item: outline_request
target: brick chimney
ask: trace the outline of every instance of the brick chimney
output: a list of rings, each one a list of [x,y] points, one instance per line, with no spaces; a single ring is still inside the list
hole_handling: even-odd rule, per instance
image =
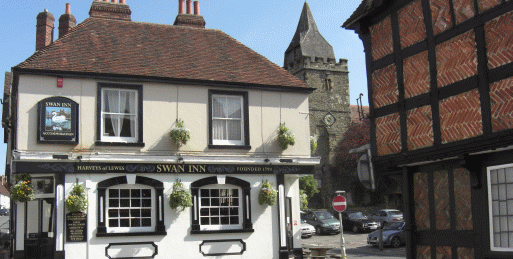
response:
[[[200,14],[199,1],[194,1],[194,12],[192,8],[193,4],[192,0],[186,0],[186,13],[184,13],[184,0],[179,0],[179,12],[175,20],[174,25],[179,26],[184,26],[196,28],[205,28],[206,23],[204,19]]]
[[[49,45],[53,42],[53,36],[54,24],[55,20],[54,16],[45,9],[45,10],[37,15],[36,36],[36,51],[38,51]]]
[[[110,2],[107,0],[104,1],[98,0],[93,1],[93,2],[89,12],[91,18],[92,17],[121,20],[131,21],[131,11],[129,7],[125,2],[125,0],[121,0],[120,3],[117,3],[117,0],[113,0]]]
[[[60,38],[69,32],[72,28],[76,26],[76,21],[75,17],[71,14],[70,9],[70,4],[66,2],[66,9],[64,14],[60,16],[59,21],[59,38]]]

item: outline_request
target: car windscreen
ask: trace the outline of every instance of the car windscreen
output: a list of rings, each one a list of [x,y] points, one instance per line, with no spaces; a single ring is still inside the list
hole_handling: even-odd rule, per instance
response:
[[[334,218],[332,214],[328,212],[324,211],[322,212],[315,212],[315,213],[320,220],[330,219]]]
[[[398,230],[402,228],[404,224],[403,222],[395,222],[393,223],[392,223],[384,228],[384,229],[393,230]]]
[[[391,215],[402,215],[404,214],[400,211],[389,211],[387,212]]]
[[[363,219],[367,219],[368,218],[361,213],[362,212],[358,212],[356,213],[352,213],[348,214],[349,218],[353,220]]]

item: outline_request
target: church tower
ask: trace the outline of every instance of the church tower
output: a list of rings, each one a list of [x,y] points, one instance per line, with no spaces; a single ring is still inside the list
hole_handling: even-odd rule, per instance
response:
[[[290,44],[285,52],[284,63],[284,68],[316,90],[309,97],[310,133],[318,136],[318,145],[314,156],[321,156],[321,165],[316,168],[315,178],[321,181],[321,197],[329,202],[334,193],[330,171],[330,167],[334,161],[334,149],[349,125],[351,120],[350,111],[349,88],[347,59],[340,59],[337,64],[333,48],[324,38],[319,31],[307,2],[305,2],[296,31]]]

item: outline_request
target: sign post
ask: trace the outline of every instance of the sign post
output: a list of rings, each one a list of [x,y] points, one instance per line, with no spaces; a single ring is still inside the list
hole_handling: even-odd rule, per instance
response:
[[[343,259],[347,258],[345,248],[345,242],[343,232],[343,222],[341,212],[343,212],[346,208],[346,200],[344,196],[341,196],[346,193],[344,192],[346,191],[336,191],[337,195],[333,200],[333,207],[339,214],[340,225],[341,243],[341,255]]]

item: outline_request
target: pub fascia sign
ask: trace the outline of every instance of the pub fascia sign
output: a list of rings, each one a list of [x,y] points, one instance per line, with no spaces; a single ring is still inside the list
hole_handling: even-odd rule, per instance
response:
[[[72,100],[64,97],[51,97],[43,100],[38,103],[38,128],[37,141],[41,143],[76,144],[78,143],[78,104]]]

